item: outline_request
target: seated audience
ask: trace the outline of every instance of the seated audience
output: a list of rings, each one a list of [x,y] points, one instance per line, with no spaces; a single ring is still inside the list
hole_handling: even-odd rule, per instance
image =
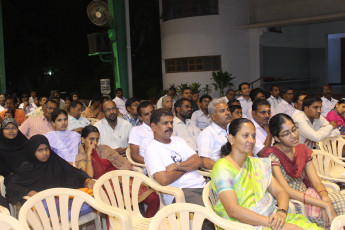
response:
[[[104,114],[105,118],[96,122],[96,123],[93,125],[97,127],[100,133],[100,142],[99,140],[100,145],[107,145],[121,154],[125,154],[128,146],[128,141],[129,135],[132,125],[127,121],[121,118],[117,118],[117,109],[115,103],[112,101],[105,101],[102,105],[102,110]]]
[[[17,102],[15,97],[7,97],[5,101],[5,108],[7,108],[7,109],[1,112],[0,111],[0,116],[3,120],[4,118],[5,112],[9,110],[9,111],[13,111],[13,112],[15,115],[14,119],[15,119],[19,127],[26,119],[24,110],[18,109],[16,108]]]
[[[258,99],[266,99],[265,96],[265,95],[264,91],[260,88],[255,88],[251,90],[250,95],[251,101],[253,102]],[[246,114],[249,116],[245,118],[252,119],[252,108],[249,108],[248,113]],[[272,109],[271,110],[272,112]]]
[[[25,115],[28,117],[37,117],[41,115],[43,115],[43,106],[47,100],[48,98],[44,96],[42,96],[39,100],[39,106],[32,112],[28,114]]]
[[[230,122],[231,122],[236,119],[242,118],[242,107],[239,105],[234,105],[229,107],[230,113]]]
[[[287,193],[272,175],[270,164],[270,159],[250,157],[255,145],[255,128],[252,122],[244,118],[234,120],[230,125],[229,132],[226,145],[222,149],[222,154],[223,158],[216,162],[211,173],[212,188],[218,195],[219,199],[214,207],[217,214],[224,218],[256,226],[259,229],[281,229],[285,230],[290,229],[322,229],[309,222],[306,217],[299,214],[288,214],[289,197]]]
[[[312,151],[303,144],[299,144],[299,133],[298,128],[290,116],[283,114],[278,114],[271,118],[269,125],[270,131],[275,141],[275,145],[265,150],[264,157],[270,157],[273,175],[288,193],[290,198],[301,201],[306,204],[308,217],[311,222],[316,223],[321,227],[328,228],[333,220],[336,216],[345,214],[345,194],[340,193],[328,192],[318,176],[312,161]],[[300,209],[296,208],[297,212],[301,213]]]
[[[28,94],[22,94],[22,98],[21,96],[22,103],[19,105],[19,109],[23,109],[26,115],[33,112],[37,107],[34,103],[30,103],[29,100]]]
[[[293,103],[295,108],[295,111],[291,117],[293,118],[299,113],[304,111],[301,110],[303,110],[302,106],[304,98],[308,95],[307,94],[303,92],[299,91],[300,92],[296,92],[294,95]]]
[[[123,92],[121,88],[117,88],[115,92],[116,96],[113,100],[113,101],[118,109],[122,116],[127,114],[127,112],[125,104],[127,99],[123,96]]]
[[[212,102],[212,97],[211,97],[208,95],[204,95],[200,97],[200,110],[197,111],[192,114],[191,121],[201,130],[202,130],[209,126],[212,122],[212,121],[208,112],[208,105],[211,100]]]
[[[59,96],[61,95],[59,90],[51,90],[50,93],[50,97],[56,97],[58,101],[57,100],[58,104],[58,105],[60,109],[64,109],[64,107],[65,101]]]
[[[0,94],[0,112],[4,111],[5,110],[6,110],[5,106],[5,102],[6,98],[5,94],[1,93]]]
[[[334,99],[333,97],[332,99],[333,93],[332,89],[330,85],[324,85],[321,90],[323,95],[321,98],[322,102],[321,115],[324,117],[326,117],[329,112],[333,109],[338,101],[339,100]]]
[[[271,95],[267,100],[270,104],[271,105],[271,109],[275,110],[278,105],[282,100],[281,96],[280,98],[280,93],[279,86],[277,85],[272,85],[270,89],[270,95]]]
[[[249,114],[249,111],[252,106],[252,101],[250,97],[250,93],[251,91],[249,83],[245,82],[244,82],[239,85],[239,91],[241,95],[241,96],[237,98],[241,105],[243,114],[246,117],[251,116],[251,114]]]
[[[173,117],[172,113],[164,109],[153,110],[150,121],[152,130],[154,134],[154,138],[151,143],[147,146],[146,151],[144,156],[145,164],[152,177],[160,184],[164,186],[170,186],[179,188],[183,190],[185,197],[187,203],[193,203],[203,205],[202,196],[202,191],[205,184],[205,180],[202,175],[199,174],[197,170],[201,165],[201,160],[195,151],[189,147],[187,143],[181,138],[176,136],[172,136],[173,130]],[[166,204],[171,204],[173,200],[173,196],[164,194],[163,195]]]
[[[51,147],[55,153],[68,162],[72,164],[75,162],[76,155],[78,154],[78,147],[81,143],[80,140],[81,138],[79,133],[73,131],[67,130],[68,122],[68,116],[65,110],[57,109],[52,114],[52,123],[54,130],[47,133],[45,135],[47,138]]]
[[[341,135],[345,135],[345,99],[342,99],[338,101],[333,109],[328,113],[326,117],[325,117],[327,121],[331,122],[332,121],[336,122],[336,123],[341,134]]]
[[[67,112],[68,112],[70,107],[71,101],[72,101],[70,97],[66,97],[65,99],[64,108],[63,109]]]
[[[229,108],[223,99],[219,98],[218,99],[214,99],[209,103],[208,107],[208,111],[213,122],[198,135],[197,141],[198,153],[202,161],[202,166],[207,169],[211,169],[216,161],[220,159],[220,154],[221,146],[226,143],[227,132],[228,126],[231,120]]]
[[[197,90],[192,90],[192,100],[197,104],[198,108],[199,110],[200,108],[199,95],[199,91]]]
[[[51,99],[48,99],[44,105],[43,108],[43,115],[36,117],[31,117],[26,120],[19,128],[19,129],[27,138],[31,138],[33,136],[37,134],[41,134],[43,135],[47,133],[48,132],[53,131],[53,129],[51,121],[51,116],[54,110],[58,108],[58,106],[57,102]]]
[[[101,110],[101,97],[97,95],[92,98],[90,106],[87,107],[84,112],[84,117],[89,118],[103,119],[104,117],[104,116]]]
[[[106,145],[98,145],[99,137],[99,132],[97,128],[90,125],[85,127],[82,131],[81,137],[82,145],[79,149],[76,161],[76,167],[84,171],[92,178],[97,179],[107,172],[119,169],[122,170],[131,170],[133,166],[131,165],[129,161],[118,154],[115,150],[111,148]],[[160,204],[159,196],[151,189],[145,185],[141,185],[138,200],[142,202],[148,206],[145,215],[146,218],[150,218],[154,216],[158,209]]]
[[[18,126],[16,122],[13,118],[7,118],[1,123],[0,140],[0,175],[6,177],[10,174],[14,172],[16,168],[20,166],[22,162],[26,160],[27,158],[24,151],[25,145],[27,142],[27,138],[18,130]]]
[[[9,118],[14,118],[14,116],[15,116],[13,111],[7,110],[4,115],[4,119]]]
[[[200,132],[200,129],[190,120],[192,112],[192,110],[191,101],[187,99],[183,98],[177,100],[174,106],[176,116],[173,119],[173,136],[178,136],[184,139],[187,143],[193,150],[197,152],[197,146],[196,141],[198,136]]]
[[[161,108],[165,108],[163,106],[163,98],[166,96],[170,96],[172,100],[172,104],[173,104],[177,101],[175,101],[176,92],[176,88],[173,86],[171,86],[168,90],[166,95],[162,96],[157,102],[157,109]]]
[[[29,103],[35,103],[35,99],[37,99],[37,92],[35,90],[31,90],[30,92]]]
[[[144,164],[144,154],[146,150],[147,145],[153,140],[153,134],[152,130],[150,126],[150,119],[152,112],[154,109],[152,103],[148,101],[142,101],[139,105],[137,109],[138,116],[142,123],[140,126],[136,126],[131,129],[128,142],[130,146],[131,154],[132,159],[136,162]]]
[[[328,122],[321,114],[322,100],[318,97],[309,95],[304,98],[302,106],[303,112],[297,114],[294,118],[294,122],[298,123],[299,129],[299,141],[301,144],[305,144],[308,148],[313,149],[316,142],[322,141],[324,138],[337,136],[341,135],[338,129],[338,126],[335,121]]]
[[[184,98],[190,100],[192,105],[192,113],[198,110],[199,110],[199,108],[197,104],[198,103],[194,103],[196,102],[192,100],[192,89],[189,87],[185,87],[184,89],[183,87],[181,94],[181,98]]]
[[[90,124],[90,121],[86,118],[81,116],[82,111],[83,109],[83,105],[81,102],[77,101],[72,101],[70,105],[68,116],[68,125],[67,129],[73,131],[80,133],[81,133],[81,130],[86,126]]]
[[[22,163],[18,170],[13,175],[9,176],[6,188],[6,195],[8,196],[11,203],[15,204],[21,200],[25,196],[32,196],[41,191],[51,188],[64,187],[77,189],[75,188],[87,187],[91,190],[95,182],[84,172],[74,167],[61,158],[52,150],[46,137],[42,135],[36,135],[31,137],[27,144],[25,149],[28,160]]]
[[[271,118],[271,110],[270,105],[268,101],[264,99],[258,99],[253,102],[252,110],[252,117],[254,117],[250,120],[252,121],[256,130],[256,143],[253,151],[253,155],[256,156],[261,156],[264,150],[272,145],[272,137],[269,131],[269,127],[268,127],[270,116]]]
[[[294,115],[295,109],[293,105],[294,94],[294,90],[291,88],[285,88],[281,91],[282,93],[282,100],[277,106],[275,111],[273,112],[278,113],[284,113],[290,116]],[[274,115],[276,114],[271,114]]]
[[[162,108],[166,109],[174,113],[173,108],[173,103],[175,103],[175,99],[174,101],[171,96],[167,95],[163,97],[162,100]]]
[[[235,99],[236,93],[237,92],[233,89],[228,89],[226,92],[224,97],[222,97],[227,104],[228,102],[229,101]]]
[[[124,119],[130,122],[132,126],[133,127],[141,125],[141,123],[138,116],[137,112],[137,108],[140,102],[138,99],[134,98],[128,98],[130,99],[126,100],[125,107],[126,105],[127,114],[125,115],[123,115],[123,119]]]

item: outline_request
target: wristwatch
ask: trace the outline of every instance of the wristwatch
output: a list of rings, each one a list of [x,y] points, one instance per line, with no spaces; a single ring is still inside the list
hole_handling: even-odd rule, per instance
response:
[[[278,209],[277,212],[279,212],[279,211],[284,213],[287,214],[287,211],[284,209]]]
[[[181,170],[180,163],[181,162],[176,162],[177,167],[178,165],[178,170]]]

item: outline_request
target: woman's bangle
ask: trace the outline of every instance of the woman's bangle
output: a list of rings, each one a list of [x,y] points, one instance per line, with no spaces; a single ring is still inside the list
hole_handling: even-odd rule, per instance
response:
[[[305,200],[305,198],[306,194],[304,192],[304,205],[306,203]]]
[[[278,209],[277,212],[282,212],[286,214],[287,214],[287,211],[284,209]]]
[[[318,192],[319,196],[321,192],[326,192],[328,195],[328,191],[325,189]]]

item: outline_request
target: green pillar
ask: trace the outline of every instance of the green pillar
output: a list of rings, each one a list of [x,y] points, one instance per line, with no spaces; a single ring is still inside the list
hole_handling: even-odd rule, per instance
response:
[[[126,49],[126,35],[125,12],[125,7],[124,0],[108,0],[109,10],[111,15],[113,19],[110,25],[111,28],[108,31],[108,33],[112,46],[114,58],[113,63],[114,68],[113,73],[114,71],[115,88],[122,88],[124,96],[128,97],[129,93],[128,84],[127,56]]]
[[[3,33],[2,13],[2,0],[0,0],[0,89],[2,93],[5,93],[6,91],[6,84],[5,69],[5,65],[4,50]]]

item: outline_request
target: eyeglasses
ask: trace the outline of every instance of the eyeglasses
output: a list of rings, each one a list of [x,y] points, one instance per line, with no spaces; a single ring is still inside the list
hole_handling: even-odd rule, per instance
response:
[[[298,126],[296,123],[295,125],[291,130],[287,130],[283,132],[281,132],[283,133],[278,136],[283,137],[291,136],[292,132],[293,133],[295,134],[298,130]]]

